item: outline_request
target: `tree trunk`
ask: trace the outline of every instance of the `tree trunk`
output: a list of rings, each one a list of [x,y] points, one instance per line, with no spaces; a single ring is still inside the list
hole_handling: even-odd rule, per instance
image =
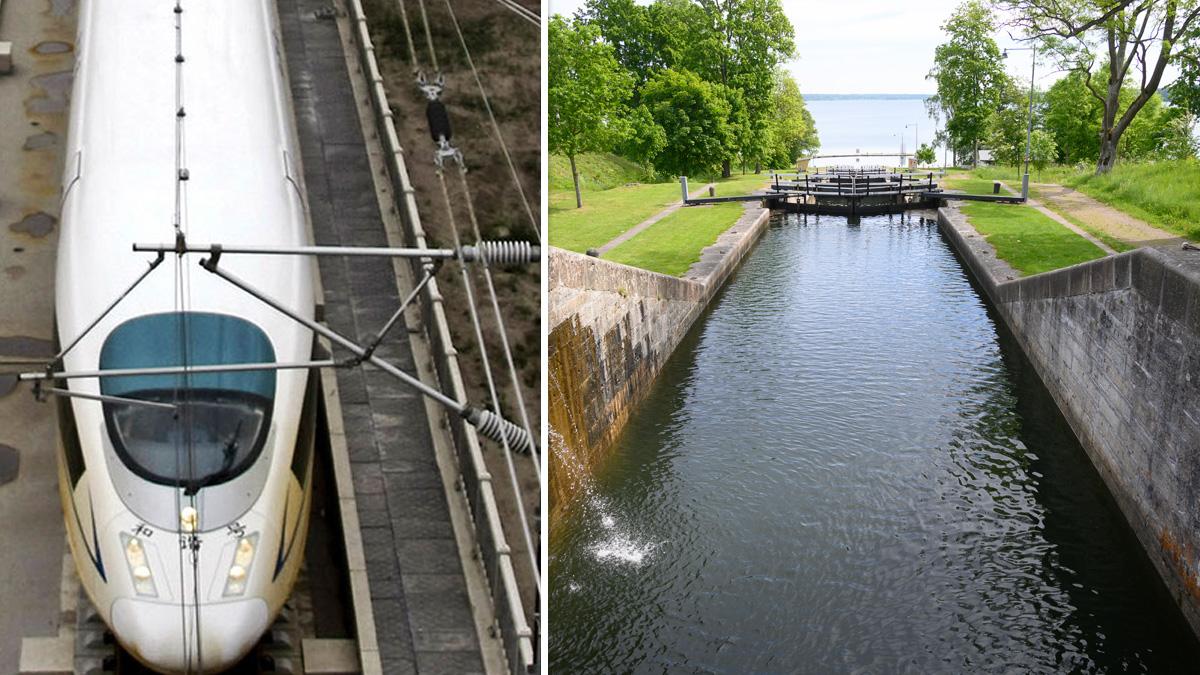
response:
[[[976,140],[973,145],[972,168],[978,168],[979,160],[979,142]]]
[[[1117,158],[1117,137],[1110,131],[1102,136],[1099,156],[1096,173],[1100,175],[1108,173],[1115,165]]]
[[[577,208],[582,208],[581,194],[579,182],[579,178],[576,166],[574,154],[570,154],[569,157],[573,180],[577,206]]]
[[[762,171],[762,166],[761,161],[756,161],[755,165],[754,174],[760,174]]]
[[[731,162],[729,159],[725,159],[722,164],[722,178],[731,178]]]

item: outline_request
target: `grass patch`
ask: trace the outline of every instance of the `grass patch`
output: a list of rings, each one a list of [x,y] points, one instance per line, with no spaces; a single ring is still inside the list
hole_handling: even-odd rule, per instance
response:
[[[576,157],[576,167],[580,175],[580,185],[583,192],[606,190],[632,183],[650,183],[655,182],[653,171],[619,156],[608,153],[586,153]],[[574,188],[569,159],[558,155],[549,155],[548,182],[550,191],[569,191],[573,194]]]
[[[706,206],[685,207],[670,215],[606,254],[604,258],[616,262],[678,277],[685,273],[692,264],[699,260],[702,249],[714,243],[719,235],[735,223],[745,211],[741,203],[725,203]]]
[[[987,178],[979,177],[970,173],[955,173],[946,176],[941,182],[942,187],[949,190],[960,191],[968,194],[985,195],[993,195],[993,180],[1004,180],[997,178]],[[1002,189],[1000,194],[1005,195],[1009,194]]]
[[[1093,244],[1047,216],[1028,206],[979,202],[970,202],[961,207],[973,225],[994,247],[998,256],[1024,275],[1036,274],[1104,257],[1105,253]]]
[[[576,209],[568,159],[555,156],[550,157],[549,229],[550,244],[580,253],[600,246],[681,199],[678,181],[655,183],[638,182],[637,178],[647,178],[644,168],[613,155],[592,154],[577,158],[577,166],[584,177],[581,181],[583,207]],[[757,174],[736,174],[728,179],[691,179],[688,186],[694,193],[709,182],[717,182],[717,196],[732,196],[746,194],[766,186],[770,180],[767,172]]]
[[[1100,240],[1119,253],[1136,249],[1137,247],[1096,227],[1057,207],[1051,202],[1043,197],[1037,189],[1031,187],[1031,197],[1040,200],[1044,207],[1056,213],[1076,226]]]
[[[673,182],[614,188],[584,193],[582,208],[575,208],[574,191],[551,191],[549,197],[550,243],[555,246],[579,252],[600,246],[680,199],[680,187]]]
[[[1093,167],[1049,167],[1030,176],[1033,181],[1058,183],[1078,190],[1099,201],[1162,229],[1192,239],[1200,238],[1200,161],[1186,160],[1118,164],[1108,175],[1096,176]],[[981,167],[971,172],[978,178],[1020,179],[1017,167]]]

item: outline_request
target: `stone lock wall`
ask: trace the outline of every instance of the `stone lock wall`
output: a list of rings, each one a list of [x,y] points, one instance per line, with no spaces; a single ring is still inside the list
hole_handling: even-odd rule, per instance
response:
[[[756,241],[768,222],[769,210],[749,205],[743,217],[706,249],[681,279],[555,248],[550,248],[548,306],[548,416],[550,428],[549,493],[552,517],[588,479],[595,466],[602,461],[638,403],[647,392],[668,357]]]
[[[1020,343],[1105,482],[1193,629],[1200,634],[1200,252],[1146,248],[1031,277],[1007,280],[1004,265],[989,257],[984,243],[955,211],[940,210],[939,223]]]

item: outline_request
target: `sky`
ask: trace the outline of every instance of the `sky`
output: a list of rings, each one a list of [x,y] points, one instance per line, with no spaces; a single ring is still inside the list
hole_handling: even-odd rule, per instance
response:
[[[788,65],[803,93],[838,94],[884,93],[933,94],[936,88],[925,76],[932,65],[935,46],[946,39],[940,27],[961,0],[846,0],[839,2],[819,2],[815,0],[782,0],[785,12],[794,27],[798,57]],[[1030,63],[1030,52],[1012,52],[1007,60],[1010,72],[1027,81]],[[571,15],[584,4],[584,0],[549,0],[549,13]],[[1047,67],[1037,76],[1039,88],[1047,86],[1057,77]],[[1000,48],[1020,45],[1002,32],[996,38]],[[639,4],[648,4],[648,0],[638,0]]]

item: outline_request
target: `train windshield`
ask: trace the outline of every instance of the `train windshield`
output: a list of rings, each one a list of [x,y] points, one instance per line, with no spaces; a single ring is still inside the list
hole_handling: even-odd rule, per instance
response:
[[[143,402],[104,402],[106,426],[118,457],[136,474],[155,483],[179,486],[193,493],[202,488],[231,480],[249,467],[260,454],[268,432],[275,391],[275,371],[234,372],[101,377],[101,394]],[[250,363],[274,363],[275,353],[264,331],[241,318],[211,313],[188,312],[147,315],[124,322],[110,334],[102,348],[100,362],[101,370]]]

